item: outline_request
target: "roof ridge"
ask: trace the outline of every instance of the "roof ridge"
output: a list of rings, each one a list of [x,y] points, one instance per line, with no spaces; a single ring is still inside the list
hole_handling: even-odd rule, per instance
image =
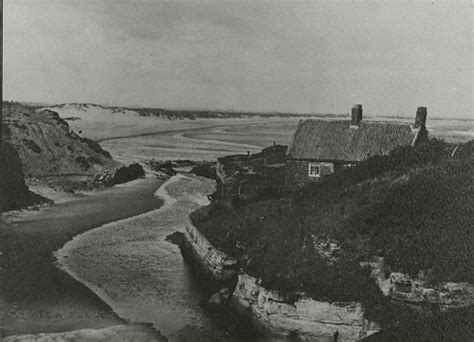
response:
[[[359,123],[362,124],[384,124],[401,125],[412,126],[412,123],[408,122],[395,121],[379,120],[375,120],[371,119],[373,120],[363,120]],[[350,125],[350,120],[344,119],[334,119],[332,118],[328,120],[322,119],[303,119],[299,122],[320,122],[333,123],[331,122],[339,123],[343,122],[344,123],[349,123]]]
[[[287,156],[292,159],[307,159],[359,161],[368,157],[366,156],[377,154],[387,154],[394,148],[398,146],[412,144],[417,138],[417,131],[409,122],[385,121],[380,121],[374,120],[366,121],[362,121],[359,125],[361,129],[351,129],[351,124],[350,120],[339,120],[307,119],[300,122],[292,138],[289,149],[287,151]]]

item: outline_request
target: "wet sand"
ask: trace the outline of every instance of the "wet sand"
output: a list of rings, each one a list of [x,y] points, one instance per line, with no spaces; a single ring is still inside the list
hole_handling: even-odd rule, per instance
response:
[[[164,205],[159,209],[123,220],[111,223],[86,232],[71,240],[55,253],[62,268],[73,277],[90,288],[120,316],[132,322],[149,322],[171,341],[249,341],[254,339],[233,337],[228,334],[231,322],[225,312],[209,312],[199,305],[205,295],[194,278],[188,265],[184,262],[178,247],[167,240],[168,236],[175,232],[183,232],[187,215],[201,206],[208,204],[207,194],[214,192],[215,184],[212,180],[189,175],[176,175],[169,180],[158,190],[157,195],[164,200]]]
[[[144,213],[160,207],[163,201],[154,195],[163,181],[153,178],[146,178],[111,188],[86,194],[70,201],[42,208],[38,211],[24,211],[3,215],[1,235],[2,265],[0,300],[0,312],[2,321],[1,336],[31,334],[101,328],[127,323],[114,313],[108,305],[103,302],[85,286],[73,279],[57,267],[53,253],[78,234],[105,224]]]

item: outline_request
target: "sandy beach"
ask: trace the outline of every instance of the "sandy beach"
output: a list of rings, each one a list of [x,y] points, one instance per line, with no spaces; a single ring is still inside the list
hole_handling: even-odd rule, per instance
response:
[[[72,278],[57,267],[53,253],[78,234],[105,224],[141,214],[160,207],[163,201],[154,195],[163,181],[153,178],[146,178],[111,188],[83,194],[74,200],[43,207],[37,211],[24,211],[10,212],[2,216],[2,235],[1,239],[3,252],[2,285],[0,296],[0,311],[2,319],[1,336],[33,334],[53,332],[57,333],[85,329],[96,329],[125,324],[124,320],[120,318],[88,288]]]

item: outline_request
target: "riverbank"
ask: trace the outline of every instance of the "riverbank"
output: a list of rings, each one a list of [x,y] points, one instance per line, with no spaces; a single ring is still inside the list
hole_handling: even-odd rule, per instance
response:
[[[163,202],[154,194],[164,181],[153,178],[145,178],[103,190],[83,194],[69,201],[41,208],[37,211],[21,211],[9,212],[2,216],[2,225],[1,238],[3,255],[2,288],[0,295],[0,311],[2,319],[2,336],[71,331],[81,329],[97,329],[125,323],[103,302],[85,286],[70,277],[56,267],[53,253],[75,236],[93,228],[112,222],[141,214],[160,207]]]

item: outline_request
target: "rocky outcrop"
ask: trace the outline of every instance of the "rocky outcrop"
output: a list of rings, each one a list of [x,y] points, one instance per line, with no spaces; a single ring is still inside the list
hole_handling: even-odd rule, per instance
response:
[[[187,262],[191,264],[201,282],[205,283],[208,290],[212,293],[222,288],[235,286],[235,283],[238,270],[238,264],[237,259],[231,257],[214,247],[192,223],[189,217],[186,222],[186,227],[184,235],[184,241],[181,247],[181,251]]]
[[[335,341],[337,336],[337,341],[354,341],[378,331],[378,327],[374,324],[367,321],[364,316],[364,311],[360,303],[354,302],[336,302],[332,303],[314,300],[305,296],[291,303],[276,292],[262,287],[257,279],[242,272],[238,277],[236,288],[231,299],[232,305],[243,315],[251,319],[257,329],[266,334],[294,339],[320,341]]]
[[[216,179],[215,164],[214,162],[204,161],[180,160],[172,160],[163,161],[152,159],[146,163],[155,174],[159,178],[165,179],[175,175],[179,172],[187,172],[192,173],[196,175],[212,179]]]
[[[437,284],[430,284],[427,280],[422,271],[417,278],[413,278],[406,274],[398,272],[392,272],[387,276],[385,270],[384,259],[380,257],[375,259],[370,262],[362,263],[362,266],[369,265],[372,271],[372,276],[377,282],[382,292],[392,300],[400,304],[406,304],[424,311],[433,309],[444,311],[474,306],[474,285],[467,282],[444,282]]]
[[[145,176],[145,172],[141,165],[137,163],[128,165],[119,168],[108,170],[95,176],[93,183],[97,186],[111,186],[128,182]]]
[[[256,329],[265,334],[274,336],[319,341],[333,341],[337,335],[337,341],[353,341],[378,331],[377,326],[368,322],[364,317],[364,312],[360,303],[351,302],[347,303],[332,303],[313,300],[304,296],[296,301],[290,302],[274,291],[269,290],[260,285],[257,279],[244,273],[238,274],[238,267],[236,259],[215,248],[195,226],[188,219],[181,249],[184,257],[193,267],[196,274],[206,282],[206,287],[213,293],[206,305],[211,306],[222,305],[229,297],[228,289],[233,290],[230,301],[232,308],[253,325]]]
[[[1,174],[0,207],[2,212],[12,210],[18,209],[43,202],[47,201],[46,199],[30,191],[25,183],[22,168],[22,163],[17,151],[7,142],[2,142],[1,157]]]

